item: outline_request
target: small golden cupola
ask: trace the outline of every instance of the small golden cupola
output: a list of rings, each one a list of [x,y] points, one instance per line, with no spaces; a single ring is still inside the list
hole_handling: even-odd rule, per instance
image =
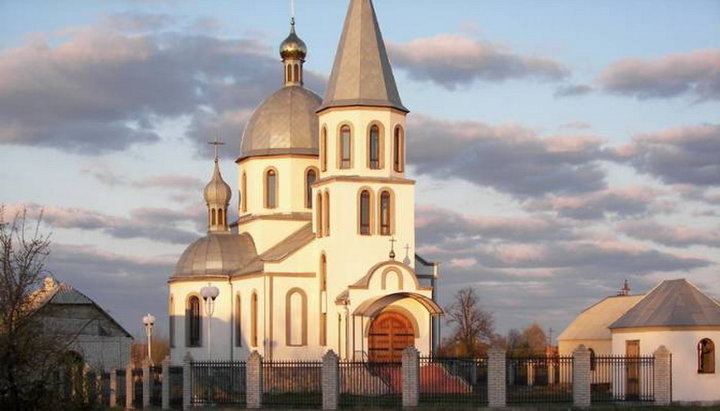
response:
[[[291,24],[290,33],[285,40],[281,43],[279,51],[284,64],[285,82],[286,86],[303,85],[303,66],[307,52],[306,44],[298,37],[295,31],[295,21],[292,17]]]
[[[214,169],[212,177],[210,181],[205,187],[203,193],[206,204],[208,208],[208,232],[213,233],[218,233],[229,232],[229,228],[227,222],[227,212],[232,193],[231,188],[222,178],[219,168],[217,155],[214,160]]]

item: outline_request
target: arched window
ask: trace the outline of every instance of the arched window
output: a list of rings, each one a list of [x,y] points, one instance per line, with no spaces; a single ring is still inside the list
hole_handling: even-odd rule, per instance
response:
[[[698,343],[697,351],[698,349],[698,373],[707,374],[711,374],[715,373],[715,350],[714,343],[711,339],[705,338]]]
[[[273,169],[271,169],[266,172],[265,193],[265,208],[277,208],[277,172]]]
[[[366,190],[362,190],[360,197],[360,202],[359,207],[360,211],[360,234],[365,235],[370,235],[370,193]]]
[[[211,210],[211,225],[213,225],[213,226],[217,224],[216,210],[217,209],[213,208]]]
[[[235,303],[234,312],[235,342],[235,347],[242,347],[242,324],[241,313],[242,315],[241,306],[241,298],[239,294],[236,296]]]
[[[391,194],[387,191],[382,191],[380,198],[380,235],[390,235],[392,232],[392,205]]]
[[[299,66],[298,64],[294,64],[293,70],[294,72],[294,82],[299,82]]]
[[[596,367],[596,355],[595,351],[591,348],[589,348],[590,358],[590,369],[591,371],[595,371]]]
[[[169,303],[168,317],[169,321],[169,327],[170,347],[173,348],[175,347],[175,326],[174,303],[174,297],[170,294]]]
[[[368,148],[368,159],[369,163],[368,165],[370,169],[380,169],[380,128],[376,125],[372,125],[370,129],[369,135]]]
[[[351,131],[349,125],[342,125],[340,132],[340,168],[343,169],[350,168],[352,160],[352,144]]]
[[[219,210],[218,208],[218,224],[224,227],[226,225],[225,220],[224,209],[220,208]]]
[[[243,172],[241,180],[241,196],[240,200],[241,204],[240,204],[242,213],[247,211],[247,179],[246,174],[247,173]]]
[[[323,206],[323,236],[330,236],[330,203],[329,192],[325,191],[324,195]]]
[[[190,347],[197,347],[201,346],[201,323],[200,300],[197,296],[193,296],[188,299],[188,304],[186,310],[186,324],[187,346]]]
[[[393,147],[394,165],[394,170],[397,172],[402,172],[404,167],[403,168],[404,156],[404,150],[403,133],[402,128],[399,126],[395,128],[394,135]]]
[[[258,346],[258,300],[257,293],[254,292],[251,297],[251,327],[250,334],[251,344],[254,348]]]
[[[323,235],[323,206],[322,195],[318,191],[316,198],[316,232],[317,236],[322,237]]]
[[[327,287],[327,260],[325,255],[324,254],[321,256],[320,269],[320,291],[326,291]]]
[[[305,294],[302,290],[296,288],[289,291],[286,297],[286,345],[291,346],[302,346],[307,345],[307,298]]]
[[[321,133],[320,149],[321,171],[327,171],[327,130],[324,126]]]
[[[317,177],[317,173],[316,173],[315,169],[309,169],[306,174],[305,188],[306,190],[306,200],[305,200],[307,208],[312,208],[312,184],[316,181]]]
[[[327,313],[322,311],[322,301],[320,307],[320,314],[319,337],[319,342],[321,346],[327,345]],[[320,291],[322,292],[327,290],[327,260],[325,254],[321,255],[320,268]],[[322,299],[322,293],[321,296]]]

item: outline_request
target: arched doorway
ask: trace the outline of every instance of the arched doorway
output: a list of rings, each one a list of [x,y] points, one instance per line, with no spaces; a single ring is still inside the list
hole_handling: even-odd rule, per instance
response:
[[[376,362],[401,361],[402,355],[402,351],[408,346],[413,346],[415,337],[412,324],[406,316],[398,312],[391,311],[381,313],[372,321],[369,331],[369,360]]]

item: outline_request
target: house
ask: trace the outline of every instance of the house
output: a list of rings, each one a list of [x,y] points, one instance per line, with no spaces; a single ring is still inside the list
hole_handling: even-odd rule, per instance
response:
[[[292,20],[288,37],[279,45],[284,75],[277,80],[281,87],[258,106],[246,124],[237,161],[238,221],[229,224],[228,207],[234,191],[222,178],[216,154],[212,177],[203,193],[207,209],[208,234],[186,247],[168,281],[171,354],[172,364],[180,364],[188,352],[194,359],[243,360],[254,350],[267,359],[318,359],[331,348],[343,359],[399,361],[403,349],[411,345],[427,356],[437,343],[438,316],[443,312],[434,300],[434,286],[439,274],[438,265],[415,254],[414,181],[405,177],[407,107],[402,104],[371,0],[351,0],[324,99],[303,86],[303,65],[307,57],[307,47],[297,34]]]
[[[66,283],[59,283],[47,276],[44,281],[43,287],[32,296],[34,303],[34,319],[38,319],[44,334],[57,336],[64,339],[68,342],[67,351],[90,366],[92,369],[108,371],[112,368],[123,368],[130,362],[130,353],[133,337],[111,316],[101,307],[87,296]]]

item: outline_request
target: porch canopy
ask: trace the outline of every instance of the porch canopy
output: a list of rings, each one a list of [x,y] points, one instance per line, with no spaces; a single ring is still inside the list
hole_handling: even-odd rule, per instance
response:
[[[408,298],[415,300],[428,310],[431,316],[439,316],[444,314],[441,308],[431,299],[425,296],[416,293],[406,292],[400,292],[372,298],[365,301],[357,307],[352,315],[368,317],[374,317],[381,311],[389,305],[396,301]]]

